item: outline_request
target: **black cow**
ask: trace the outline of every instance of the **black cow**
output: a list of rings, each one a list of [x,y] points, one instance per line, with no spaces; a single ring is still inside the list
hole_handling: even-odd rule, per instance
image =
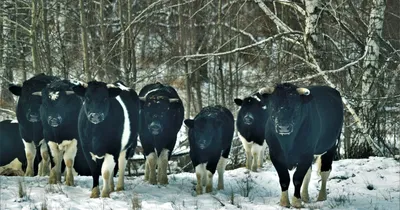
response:
[[[41,102],[42,101],[40,96],[34,93],[42,90],[48,84],[53,81],[59,79],[56,77],[50,76],[43,74],[39,74],[23,82],[22,86],[18,85],[10,85],[9,89],[14,95],[19,96],[19,98],[16,110],[17,119],[19,123],[19,128],[20,134],[24,143],[25,152],[27,160],[27,168],[25,174],[27,176],[34,176],[34,167],[33,162],[36,157],[37,150],[40,148],[40,152],[41,156],[38,156],[40,162],[43,158],[43,162],[40,163],[39,172],[39,176],[49,175],[49,165],[50,159],[47,146],[44,141],[42,124],[40,118],[40,114],[39,110]]]
[[[83,98],[84,102],[80,111],[78,124],[79,136],[79,140],[92,173],[93,183],[91,198],[95,198],[99,197],[99,175],[101,174],[103,178],[103,187],[101,197],[109,197],[110,192],[114,191],[113,177],[113,173],[116,161],[118,160],[119,174],[117,186],[118,191],[124,189],[124,174],[126,166],[127,152],[131,148],[135,148],[137,144],[137,139],[139,116],[139,107],[140,105],[138,96],[134,90],[129,89],[120,82],[112,84],[107,84],[103,82],[92,81],[87,84],[78,85],[73,88],[74,92]]]
[[[324,86],[314,86],[305,88],[301,88],[289,83],[277,84],[275,88],[266,88],[263,95],[266,99],[268,117],[265,129],[265,137],[269,147],[270,155],[271,160],[279,176],[282,193],[279,205],[289,207],[290,203],[288,197],[288,189],[290,182],[290,177],[288,171],[295,167],[297,168],[293,176],[293,181],[295,189],[292,201],[292,206],[299,208],[302,204],[301,199],[305,202],[309,202],[308,188],[311,172],[311,167],[314,155],[323,155],[319,157],[320,164],[319,168],[322,180],[320,192],[317,201],[326,200],[326,183],[330,172],[334,154],[337,147],[338,140],[340,136],[343,123],[343,106],[340,93],[336,90],[332,88]],[[300,189],[303,182],[303,188],[300,197]]]
[[[26,158],[24,150],[24,145],[21,137],[19,131],[19,126],[16,120],[10,121],[12,120],[5,120],[0,122],[0,166],[4,166],[11,163],[13,160],[17,159],[21,164],[21,168],[12,168],[15,170],[22,170],[26,168],[27,164]],[[38,166],[38,159],[34,159],[36,160],[35,165]],[[37,166],[36,168],[33,174],[37,174]]]
[[[51,172],[49,178],[49,184],[61,183],[61,174],[62,162],[63,158],[67,168],[66,175],[66,185],[70,186],[74,186],[73,168],[79,175],[91,175],[90,170],[80,146],[77,146],[79,137],[78,130],[78,118],[80,109],[82,105],[82,101],[73,91],[74,84],[67,80],[55,80],[47,85],[43,90],[33,94],[42,96],[42,103],[40,109],[40,113],[43,129],[44,138],[50,149],[53,159]]]
[[[158,83],[149,84],[143,87],[140,92],[139,95],[141,102],[140,118],[141,122],[141,128],[139,132],[139,135],[146,159],[145,166],[145,175],[144,179],[149,181],[150,184],[157,184],[157,180],[161,184],[168,184],[167,170],[168,162],[171,156],[171,153],[175,146],[177,138],[177,134],[182,126],[184,115],[184,108],[182,102],[174,88],[157,82]],[[156,165],[158,165],[158,176],[156,181]]]
[[[217,105],[215,106],[211,106],[205,107],[198,113],[194,119],[185,119],[184,123],[189,129],[190,157],[195,168],[197,180],[196,191],[198,195],[203,193],[203,185],[206,185],[206,193],[211,192],[212,190],[212,184],[213,176],[216,169],[218,172],[218,189],[224,189],[224,181],[223,176],[226,165],[226,160],[229,156],[234,130],[234,118],[232,113],[227,108]]]
[[[262,166],[265,150],[267,145],[264,138],[265,132],[265,123],[267,118],[265,108],[266,110],[266,106],[262,103],[263,98],[258,92],[243,99],[238,98],[234,99],[236,105],[241,106],[237,116],[236,125],[239,137],[245,150],[246,154],[246,168],[257,172],[257,168]]]

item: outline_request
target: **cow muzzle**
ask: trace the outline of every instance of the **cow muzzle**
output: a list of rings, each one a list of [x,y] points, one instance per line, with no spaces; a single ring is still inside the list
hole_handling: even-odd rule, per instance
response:
[[[288,124],[282,125],[276,124],[275,129],[277,133],[283,136],[284,135],[290,135],[293,131],[293,124]]]
[[[103,121],[104,121],[105,117],[104,113],[89,113],[87,116],[88,120],[94,124],[97,124]]]
[[[62,122],[62,117],[59,115],[55,116],[56,117],[52,116],[49,116],[47,120],[48,124],[52,127],[54,127],[54,128],[59,126]]]
[[[152,135],[159,135],[162,131],[163,130],[161,124],[157,122],[152,122],[148,127],[149,130]]]
[[[203,139],[199,139],[201,140],[197,140],[196,143],[197,147],[201,149],[202,150],[206,149],[210,144],[211,142],[211,140]]]
[[[29,109],[26,116],[28,121],[31,122],[39,122],[40,120],[40,116],[38,112],[34,112]]]
[[[254,118],[252,114],[247,113],[243,118],[243,120],[244,124],[249,125],[253,124],[254,120]]]

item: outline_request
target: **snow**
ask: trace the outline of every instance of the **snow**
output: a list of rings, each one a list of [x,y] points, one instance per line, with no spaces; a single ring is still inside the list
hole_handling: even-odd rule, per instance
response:
[[[225,176],[225,190],[216,191],[217,175],[214,176],[214,189],[211,194],[195,195],[195,173],[182,173],[169,175],[169,186],[150,185],[143,180],[143,176],[126,178],[125,191],[111,193],[111,198],[105,198],[89,199],[92,182],[91,177],[76,177],[75,186],[71,187],[62,184],[56,185],[48,185],[48,177],[0,177],[0,209],[42,209],[43,205],[50,209],[69,209],[73,210],[84,209],[152,209],[162,210],[167,209],[221,209],[225,210],[236,209],[282,209],[278,204],[280,196],[280,189],[276,172],[271,163],[267,161],[258,172],[250,172],[244,168],[226,171]],[[400,203],[400,164],[391,158],[371,157],[367,159],[349,159],[333,162],[333,170],[327,185],[328,191],[328,201],[316,202],[319,186],[319,177],[314,164],[309,190],[312,203],[306,204],[306,208],[317,209],[399,209]],[[18,181],[24,179],[23,183],[26,187],[27,196],[22,199],[18,198]],[[290,199],[293,195],[293,184],[289,187]],[[103,182],[100,178],[100,187]],[[132,208],[133,202],[136,208]]]

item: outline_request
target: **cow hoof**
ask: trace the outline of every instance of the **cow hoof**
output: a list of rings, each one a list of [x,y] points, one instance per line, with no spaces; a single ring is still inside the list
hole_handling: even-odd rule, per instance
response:
[[[33,170],[27,170],[25,174],[25,176],[32,177],[34,176]]]
[[[257,167],[252,167],[251,171],[256,172],[257,172]]]
[[[99,198],[99,196],[100,192],[98,187],[94,187],[96,188],[93,188],[91,193],[90,198]]]
[[[280,202],[280,206],[290,208],[290,204],[289,199],[283,199],[281,198]]]
[[[124,186],[117,186],[116,191],[124,191]]]
[[[304,193],[302,194],[301,195],[301,200],[305,203],[309,203],[310,201],[309,195]]]
[[[169,184],[168,179],[169,178],[165,179],[162,179],[158,182],[162,185],[168,185]]]
[[[74,180],[73,179],[71,180],[72,179],[67,179],[66,181],[66,185],[69,186],[74,186]]]
[[[302,203],[301,198],[299,198],[293,197],[292,200],[292,206],[296,208],[303,208],[303,207]]]
[[[224,190],[224,185],[220,184],[219,183],[217,189],[220,190]]]
[[[157,180],[155,179],[150,179],[149,182],[149,184],[154,185],[158,184],[157,183]]]
[[[318,196],[317,201],[323,201],[327,200],[327,196],[325,195],[318,194],[320,195]]]
[[[110,198],[110,194],[109,190],[108,192],[103,190],[101,194],[101,197],[104,198]]]
[[[197,185],[196,187],[196,191],[197,195],[201,195],[203,193],[203,189],[201,185]]]
[[[49,178],[49,184],[57,184],[57,177],[55,173],[53,172],[55,171],[51,171]]]
[[[206,186],[206,193],[211,193],[212,191],[212,186]]]

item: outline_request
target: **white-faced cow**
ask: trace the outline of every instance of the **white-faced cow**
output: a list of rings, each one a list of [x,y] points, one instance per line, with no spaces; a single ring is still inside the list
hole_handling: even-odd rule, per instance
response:
[[[4,167],[8,169],[8,167],[5,167],[6,165],[11,167],[12,171],[18,171],[22,172],[26,168],[27,164],[26,158],[24,150],[24,145],[21,138],[19,131],[19,125],[17,121],[8,120],[0,121],[0,166]],[[20,164],[9,164],[13,161],[17,159]],[[35,165],[38,166],[38,159],[35,159]],[[33,174],[37,174],[37,166],[36,169]]]
[[[50,149],[51,154],[53,158],[52,167],[49,178],[49,184],[61,183],[61,176],[62,160],[64,160],[67,171],[66,172],[66,185],[70,186],[74,185],[73,169],[75,168],[76,172],[81,175],[91,175],[90,170],[78,141],[79,137],[78,130],[78,118],[80,109],[82,105],[82,101],[73,91],[74,84],[67,80],[56,80],[48,84],[43,90],[33,94],[42,96],[42,103],[40,107],[40,113],[43,129],[44,138]]]
[[[234,118],[232,113],[227,108],[217,105],[215,106],[209,106],[205,107],[198,113],[194,119],[185,119],[184,123],[189,129],[190,157],[195,168],[197,181],[196,192],[198,195],[203,193],[203,186],[206,185],[206,193],[212,192],[212,182],[215,171],[217,170],[218,174],[218,189],[224,189],[224,181],[223,176],[230,151],[234,130]]]
[[[238,98],[234,99],[235,104],[241,107],[238,113],[236,123],[236,127],[238,131],[238,135],[241,141],[246,153],[246,168],[256,172],[258,167],[261,167],[264,159],[264,155],[267,144],[264,137],[265,133],[266,111],[265,112],[266,106],[262,102],[262,97],[258,92],[243,99]]]
[[[299,87],[289,83],[277,84],[274,88],[265,88],[263,92],[266,98],[267,112],[268,117],[265,129],[265,137],[269,148],[271,160],[279,176],[282,193],[279,205],[289,207],[290,205],[288,194],[288,190],[290,182],[290,177],[288,171],[296,167],[296,170],[293,176],[293,182],[295,189],[291,205],[297,208],[302,207],[302,201],[309,202],[308,188],[311,172],[311,167],[314,155],[321,155],[319,169],[322,181],[321,187],[317,201],[326,200],[326,184],[331,168],[335,151],[339,140],[343,123],[343,106],[340,94],[337,90],[324,86],[314,86],[305,88]],[[300,189],[303,185],[302,191],[300,196]]]
[[[101,174],[103,178],[103,188],[101,193],[101,197],[109,197],[110,193],[114,190],[113,176],[114,168],[118,159],[119,176],[116,191],[124,190],[124,174],[126,166],[127,152],[130,148],[135,148],[137,144],[137,137],[139,117],[139,98],[135,91],[124,86],[120,81],[113,84],[107,84],[103,82],[96,81],[92,81],[87,84],[78,85],[72,88],[76,94],[82,97],[84,101],[79,116],[78,128],[79,132],[79,140],[82,145],[85,156],[91,170],[93,182],[91,198],[96,198],[100,196],[99,186],[99,175]]]
[[[56,77],[50,76],[43,74],[39,74],[23,82],[22,86],[18,85],[10,85],[9,89],[14,95],[19,96],[16,112],[17,119],[19,123],[19,128],[20,134],[24,143],[25,152],[27,160],[27,168],[25,174],[27,176],[34,176],[34,167],[33,163],[36,157],[40,160],[43,160],[39,172],[39,176],[49,175],[49,164],[50,158],[47,145],[44,140],[43,135],[43,130],[39,109],[42,101],[40,96],[32,93],[40,91],[48,84],[53,81],[59,79]],[[39,147],[41,156],[36,156],[37,150]]]
[[[157,182],[164,185],[168,183],[167,171],[168,161],[171,157],[171,153],[175,146],[177,138],[177,134],[182,126],[184,115],[184,107],[176,91],[173,87],[166,85],[156,82],[158,83],[149,84],[143,87],[140,92],[139,95],[141,102],[140,119],[141,117],[141,128],[139,132],[139,135],[146,159],[145,166],[145,180],[148,180],[150,184],[157,184]],[[156,181],[156,165],[158,165],[158,176]]]

